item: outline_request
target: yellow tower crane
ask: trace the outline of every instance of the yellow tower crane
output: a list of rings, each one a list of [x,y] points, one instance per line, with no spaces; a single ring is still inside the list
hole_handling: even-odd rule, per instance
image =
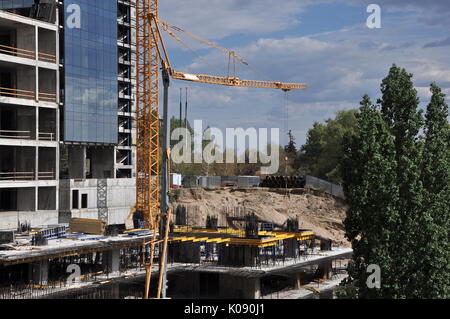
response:
[[[234,52],[224,49],[209,41],[205,40],[171,24],[159,20],[159,0],[136,0],[136,31],[137,41],[136,56],[137,78],[137,105],[136,109],[137,133],[137,165],[136,188],[136,204],[133,210],[143,214],[146,227],[154,232],[152,240],[143,243],[144,248],[150,246],[150,260],[146,267],[145,300],[149,297],[150,282],[154,255],[154,248],[157,243],[163,244],[162,252],[159,258],[159,277],[157,298],[165,298],[166,288],[166,270],[167,248],[170,218],[168,199],[169,176],[168,171],[170,156],[168,108],[168,89],[171,78],[180,80],[229,86],[279,89],[286,91],[300,89],[305,90],[307,85],[300,83],[290,83],[263,81],[245,80],[238,78],[236,72],[236,61],[247,64],[245,60]],[[228,54],[228,76],[221,76],[192,74],[175,71],[172,67],[161,33],[161,29],[166,30],[175,39],[179,40],[173,31],[180,32]],[[163,123],[164,136],[162,148],[160,142],[159,92],[160,66],[164,88],[164,106]],[[231,63],[234,63],[234,74],[230,74]],[[161,148],[163,156],[160,158]]]

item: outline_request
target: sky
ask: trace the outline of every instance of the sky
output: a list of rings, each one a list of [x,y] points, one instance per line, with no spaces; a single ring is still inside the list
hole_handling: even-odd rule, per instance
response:
[[[316,123],[334,117],[337,111],[357,108],[364,94],[368,94],[375,103],[380,94],[380,83],[394,63],[414,74],[413,80],[421,101],[421,107],[426,107],[430,100],[429,85],[435,81],[450,98],[450,1],[446,0],[334,0],[160,0],[160,18],[181,28],[228,49],[235,51],[249,63],[249,67],[240,64],[237,68],[238,77],[243,79],[305,83],[309,86],[307,91],[290,91],[287,98],[282,91],[266,89],[226,87],[178,81],[171,82],[170,104],[172,115],[179,117],[180,88],[189,88],[189,121],[203,120],[204,126],[217,127],[225,132],[225,128],[280,128],[281,144],[287,143],[287,130],[293,131],[298,147],[306,142],[307,132]],[[228,57],[223,53],[184,36],[183,40],[195,53],[185,47],[165,33],[164,38],[174,70],[198,74],[227,75]],[[381,6],[381,29],[368,29],[366,22],[371,13],[367,13],[367,7],[373,3]]]

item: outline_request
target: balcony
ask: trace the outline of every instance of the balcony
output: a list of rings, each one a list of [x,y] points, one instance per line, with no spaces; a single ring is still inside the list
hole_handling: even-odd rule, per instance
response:
[[[23,99],[34,100],[39,101],[56,103],[56,94],[52,93],[49,93],[39,92],[37,97],[36,98],[36,93],[34,91],[11,88],[0,87],[0,96]]]
[[[32,181],[36,180],[36,177],[34,172],[0,172],[0,182],[7,181]],[[37,178],[39,180],[54,180],[55,178],[55,173],[53,172],[39,172]]]
[[[17,139],[32,139],[31,131],[25,131],[7,130],[0,130],[0,138]]]
[[[56,63],[56,55],[47,53],[39,52],[36,58],[36,53],[35,51],[27,50],[9,46],[4,45],[0,45],[0,53],[18,57],[31,59],[35,60],[36,59],[43,62],[54,63]]]
[[[56,141],[56,135],[54,133],[50,133],[40,132],[39,135],[39,140],[44,141],[50,141],[52,142]]]

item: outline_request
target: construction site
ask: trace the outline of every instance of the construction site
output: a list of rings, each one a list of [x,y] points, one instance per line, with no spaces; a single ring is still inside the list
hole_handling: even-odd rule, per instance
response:
[[[248,80],[238,78],[236,65],[248,63],[235,52],[227,50],[160,19],[157,0],[59,1],[50,0],[0,2],[0,299],[153,299],[288,299],[333,298],[335,289],[347,275],[347,265],[352,255],[351,244],[345,239],[343,221],[347,207],[342,187],[310,176],[187,176],[171,173],[169,90],[171,81],[186,81],[233,87],[279,90],[284,93],[307,89],[306,84]],[[173,69],[164,37],[179,41],[182,34],[224,53],[228,61],[228,74],[221,76],[184,73]],[[82,17],[79,24],[73,16],[78,9]]]

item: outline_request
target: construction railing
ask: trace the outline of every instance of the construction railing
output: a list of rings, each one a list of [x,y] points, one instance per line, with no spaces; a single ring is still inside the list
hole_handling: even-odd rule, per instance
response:
[[[12,88],[8,88],[0,87],[0,96],[4,96],[9,97],[26,99],[30,99],[34,100],[36,98],[35,93],[35,92],[27,90],[23,90]]]
[[[56,94],[52,93],[47,93],[39,92],[39,100],[41,101],[52,102],[56,102]]]
[[[56,63],[56,55],[45,53],[39,52],[38,55],[38,59],[44,62],[55,63]]]
[[[0,181],[25,181],[34,180],[35,178],[35,173],[33,172],[1,172],[0,175]]]
[[[36,95],[34,91],[17,89],[15,88],[10,88],[0,87],[0,96],[4,96],[8,97],[26,99],[34,100],[36,99]],[[52,102],[56,102],[56,94],[54,93],[49,93],[39,92],[38,101]]]
[[[26,140],[32,139],[31,132],[32,131],[27,131],[7,130],[0,130],[0,138],[19,139],[28,139]],[[39,140],[46,141],[54,141],[56,140],[55,136],[56,137],[55,133],[39,132]]]
[[[36,52],[31,50],[22,49],[14,47],[4,45],[0,45],[0,53],[2,54],[6,54],[15,56],[23,58],[36,59]],[[56,63],[56,55],[47,53],[39,52],[38,53],[38,60],[45,62],[54,63]]]
[[[0,138],[20,139],[31,139],[31,132],[29,131],[24,131],[6,130],[0,130]]]
[[[53,172],[39,172],[38,175],[38,179],[41,180],[54,180],[55,178],[55,173]]]
[[[1,45],[0,46],[0,53],[5,54],[12,55],[24,58],[35,59],[36,55],[35,56],[35,51],[27,50],[9,46]]]
[[[55,134],[53,133],[51,133],[39,132],[39,140],[48,141],[53,141],[57,140],[55,138]]]
[[[0,175],[0,181],[31,181],[36,179],[35,173],[33,172],[1,172]],[[38,175],[38,180],[54,180],[55,178],[55,173],[53,172],[39,172]]]

